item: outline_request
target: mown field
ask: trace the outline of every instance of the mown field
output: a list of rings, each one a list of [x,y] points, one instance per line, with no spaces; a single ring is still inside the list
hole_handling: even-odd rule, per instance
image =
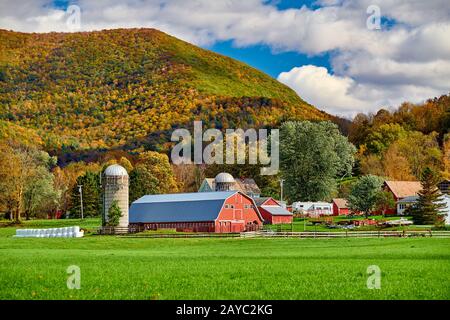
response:
[[[450,239],[320,239],[146,239],[122,238],[111,236],[90,236],[80,239],[26,239],[12,238],[16,227],[2,227],[0,231],[0,299],[450,299]],[[26,227],[51,227],[77,224],[94,230],[99,220],[86,220],[81,223],[77,221],[45,221],[27,223]],[[370,264],[381,267],[381,290],[367,290],[367,268]],[[67,268],[71,265],[78,265],[81,271],[81,290],[71,290],[67,288]]]

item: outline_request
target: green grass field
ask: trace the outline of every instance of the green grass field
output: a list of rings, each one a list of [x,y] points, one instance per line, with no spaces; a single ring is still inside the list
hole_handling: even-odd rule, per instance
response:
[[[147,239],[122,238],[111,236],[89,236],[79,239],[25,239],[13,238],[15,227],[0,228],[0,299],[450,299],[450,239],[332,239],[328,240],[304,239]],[[76,224],[94,230],[99,220],[86,220],[81,223],[77,221],[37,221],[27,222],[26,227],[53,227]],[[367,290],[368,265],[377,265],[382,269],[381,290]],[[69,265],[78,265],[81,270],[81,290],[69,290],[66,285],[68,275],[66,271]]]

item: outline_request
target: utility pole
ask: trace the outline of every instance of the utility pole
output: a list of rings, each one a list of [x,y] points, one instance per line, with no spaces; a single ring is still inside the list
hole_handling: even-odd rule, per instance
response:
[[[83,202],[82,189],[82,185],[78,185],[80,196],[80,203],[81,215],[81,219],[84,219],[83,208]]]
[[[280,201],[283,202],[283,189],[284,181],[285,181],[284,179],[280,179],[280,190],[281,188],[280,197]]]

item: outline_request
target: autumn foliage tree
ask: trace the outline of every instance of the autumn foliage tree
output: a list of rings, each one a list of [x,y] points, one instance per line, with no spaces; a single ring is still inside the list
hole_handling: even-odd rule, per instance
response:
[[[147,194],[151,194],[174,193],[178,191],[178,186],[176,181],[167,155],[158,153],[153,151],[147,151],[140,154],[138,158],[138,161],[134,168],[130,174],[130,201],[133,201]]]

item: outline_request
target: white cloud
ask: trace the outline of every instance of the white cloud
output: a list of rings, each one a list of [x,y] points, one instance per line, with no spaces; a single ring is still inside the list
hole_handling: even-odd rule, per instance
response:
[[[278,80],[292,88],[305,100],[321,109],[330,113],[346,117],[353,117],[359,112],[375,112],[380,108],[390,108],[398,106],[405,101],[404,96],[408,97],[409,101],[421,101],[431,97],[437,96],[442,93],[431,86],[424,85],[406,84],[400,82],[392,84],[378,83],[358,83],[351,77],[330,74],[326,68],[312,65],[307,65],[300,67],[296,67],[289,71],[281,73],[278,77]],[[397,94],[401,91],[402,95]]]
[[[323,67],[319,67],[312,65],[307,65],[300,67],[296,67],[288,72],[283,72],[278,76],[278,80],[294,89],[303,99],[322,109],[326,109],[334,114],[345,115],[352,114],[356,107],[364,109],[372,108],[371,104],[367,101],[358,98],[353,94],[358,88],[354,80],[348,77],[341,77],[329,74],[327,69]]]
[[[378,0],[375,4],[379,6],[382,15],[396,22],[393,26],[376,31],[367,30],[367,7],[373,4],[373,0],[317,0],[321,7],[313,9],[303,6],[296,9],[280,10],[273,5],[274,1],[256,0],[77,0],[77,4],[82,8],[81,29],[85,31],[123,27],[153,27],[198,45],[208,45],[217,41],[232,40],[238,47],[265,43],[275,51],[295,51],[312,55],[330,53],[332,70],[310,66],[299,67],[280,75],[279,79],[294,88],[303,98],[327,111],[349,115],[359,111],[365,111],[388,105],[394,105],[405,100],[417,102],[433,96],[448,93],[450,86],[450,8],[447,0]],[[0,2],[0,28],[29,32],[69,31],[65,21],[67,17],[63,10],[52,9],[53,0],[22,0],[14,2]]]

